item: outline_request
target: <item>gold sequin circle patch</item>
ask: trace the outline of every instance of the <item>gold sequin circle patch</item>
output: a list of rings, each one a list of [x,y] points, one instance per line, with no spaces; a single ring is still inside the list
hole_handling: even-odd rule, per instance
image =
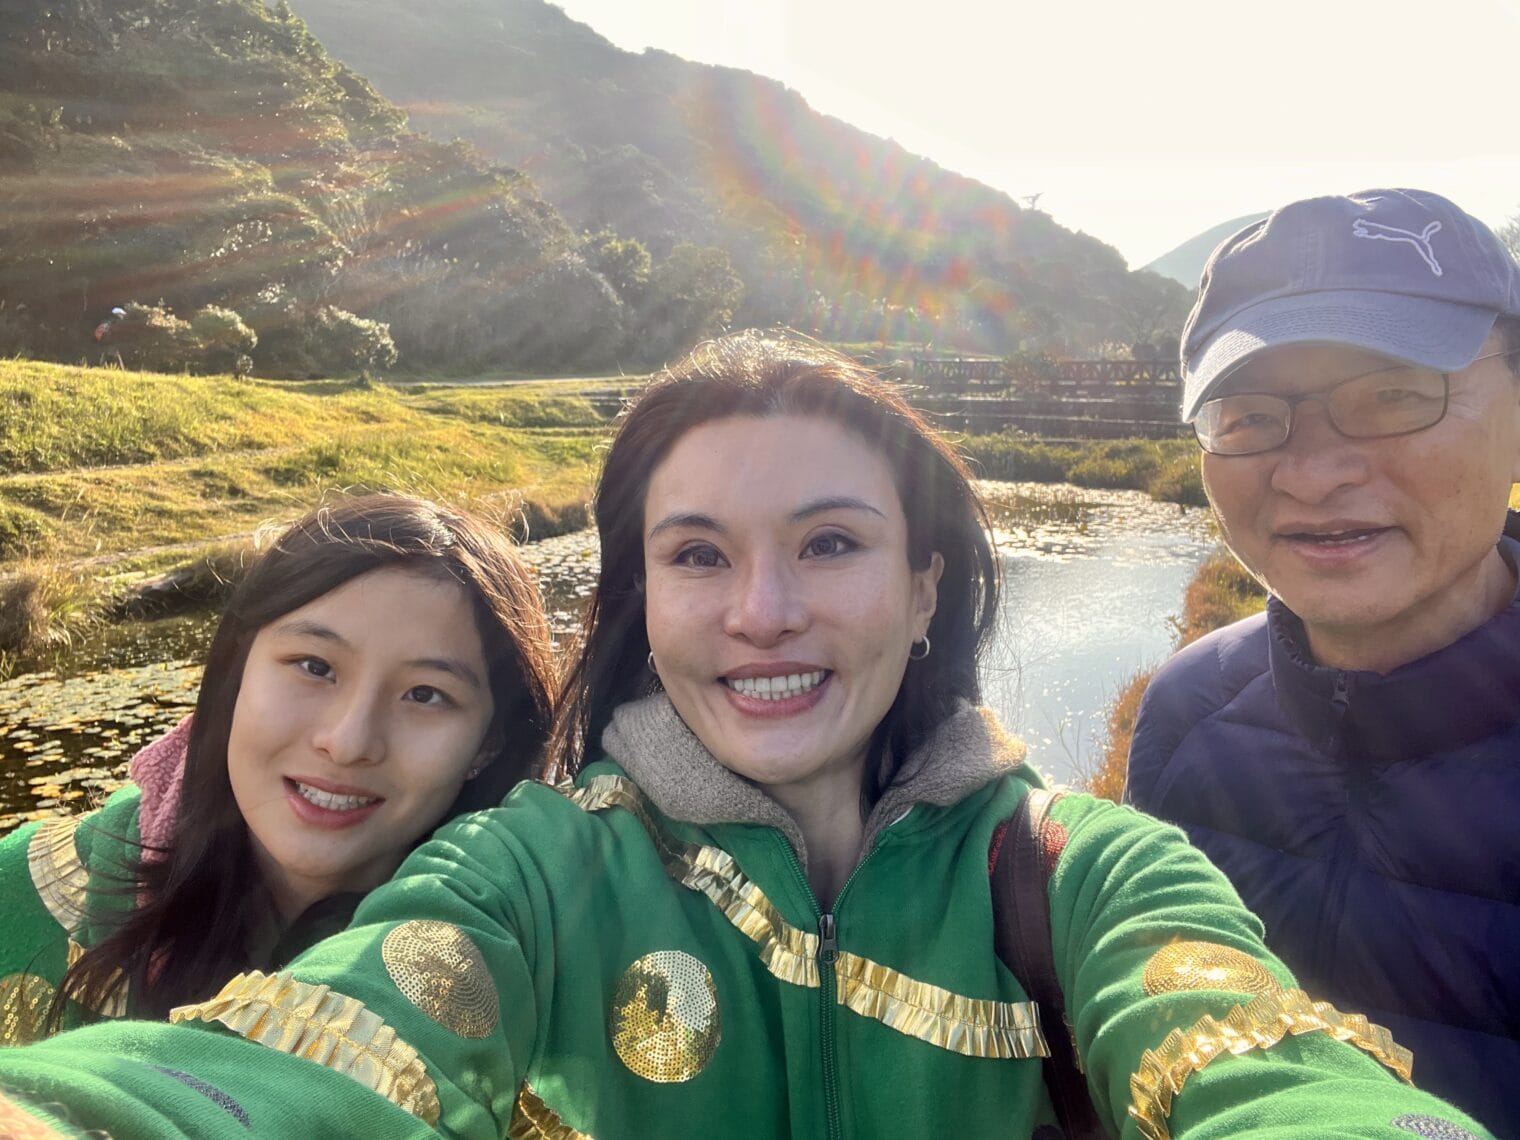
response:
[[[55,994],[55,988],[43,979],[34,975],[17,973],[0,979],[0,1046],[27,1044],[41,1039],[48,1011]]]
[[[412,920],[396,926],[385,938],[380,952],[391,978],[402,994],[430,1018],[464,1038],[477,1039],[487,1037],[498,1024],[499,1002],[494,982],[478,948],[464,932],[452,924],[430,920]]]
[[[691,1080],[708,1065],[720,1041],[720,1020],[715,981],[706,966],[691,955],[678,951],[662,951],[648,954],[631,964],[620,979],[613,993],[609,1024],[613,1045],[620,1059],[634,1074],[662,1084]]]
[[[1146,965],[1143,974],[1143,985],[1146,993],[1153,996],[1164,993],[1211,989],[1262,995],[1279,991],[1279,984],[1262,963],[1240,950],[1214,943],[1198,941],[1186,941],[1168,945],[1157,951]]]

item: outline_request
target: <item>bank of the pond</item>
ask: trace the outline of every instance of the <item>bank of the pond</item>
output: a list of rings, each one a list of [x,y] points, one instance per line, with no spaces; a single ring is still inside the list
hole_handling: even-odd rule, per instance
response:
[[[1228,552],[1221,550],[1201,564],[1186,588],[1181,613],[1176,625],[1172,652],[1215,630],[1258,612],[1265,607],[1266,591]],[[1123,793],[1129,751],[1140,703],[1159,661],[1135,673],[1125,681],[1108,712],[1103,750],[1086,786],[1089,791],[1117,802]]]
[[[1159,500],[1200,507],[1207,505],[1200,472],[1199,449],[1192,439],[1156,440],[1137,439],[1077,441],[1054,441],[1017,433],[965,437],[960,446],[983,478],[1008,481],[1063,482],[1089,488],[1142,490]]]

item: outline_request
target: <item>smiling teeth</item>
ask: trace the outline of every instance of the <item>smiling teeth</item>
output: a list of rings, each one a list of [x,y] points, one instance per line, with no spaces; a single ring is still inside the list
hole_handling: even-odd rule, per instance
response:
[[[335,811],[350,811],[377,802],[380,797],[369,797],[353,795],[341,795],[326,792],[292,780],[299,795],[316,806]]]
[[[796,697],[812,690],[822,683],[828,671],[821,670],[804,673],[796,673],[773,677],[741,678],[730,678],[725,680],[730,688],[741,695],[755,699],[775,701]]]

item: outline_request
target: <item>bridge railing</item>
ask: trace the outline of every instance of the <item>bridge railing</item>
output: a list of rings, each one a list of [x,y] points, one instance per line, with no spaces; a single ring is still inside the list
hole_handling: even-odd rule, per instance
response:
[[[1178,366],[1172,362],[1126,360],[1074,360],[1031,363],[993,359],[919,357],[912,360],[913,379],[927,387],[953,391],[980,390],[990,392],[1052,396],[1086,400],[1154,398],[1159,404],[1177,399],[1182,383]]]

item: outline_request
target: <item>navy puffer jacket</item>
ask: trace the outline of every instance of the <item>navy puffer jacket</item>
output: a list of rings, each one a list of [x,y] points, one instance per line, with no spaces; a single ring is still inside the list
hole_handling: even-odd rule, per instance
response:
[[[1520,1138],[1520,599],[1451,646],[1386,675],[1317,667],[1307,656],[1301,623],[1274,598],[1265,613],[1218,631],[1181,651],[1157,673],[1142,704],[1131,750],[1127,799],[1141,809],[1181,826],[1227,876],[1266,925],[1268,945],[1293,969],[1308,992],[1386,1026],[1414,1055],[1414,1082],[1467,1110],[1500,1136]],[[1520,565],[1520,542],[1506,536],[1499,549],[1513,570]]]

